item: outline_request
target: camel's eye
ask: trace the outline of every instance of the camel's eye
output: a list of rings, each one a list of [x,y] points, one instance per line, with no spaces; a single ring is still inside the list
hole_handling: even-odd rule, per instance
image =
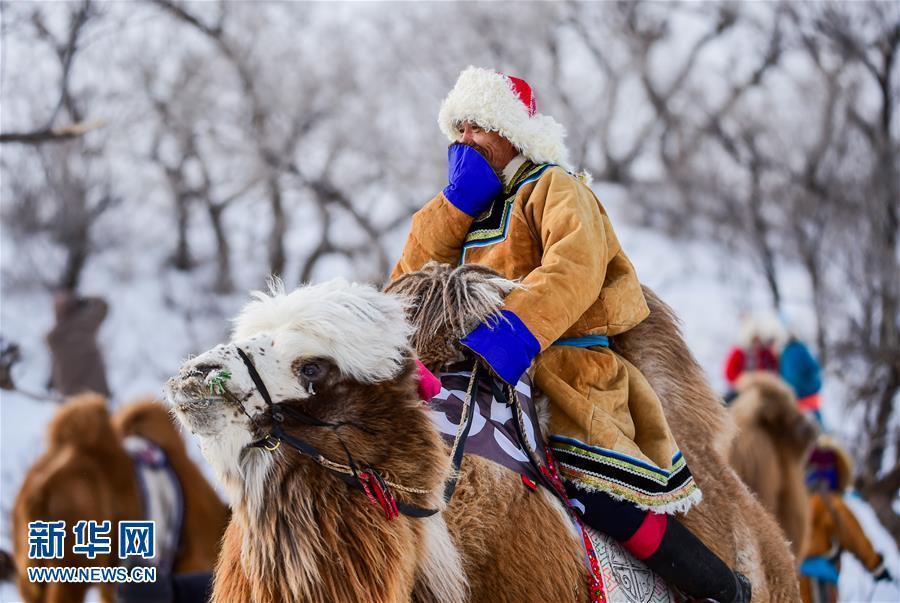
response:
[[[304,385],[321,381],[327,377],[331,371],[332,363],[329,359],[321,357],[301,357],[294,360],[291,367],[293,373]]]
[[[327,368],[321,361],[310,361],[303,364],[300,369],[300,374],[306,379],[310,381],[315,381],[323,377],[327,373]]]

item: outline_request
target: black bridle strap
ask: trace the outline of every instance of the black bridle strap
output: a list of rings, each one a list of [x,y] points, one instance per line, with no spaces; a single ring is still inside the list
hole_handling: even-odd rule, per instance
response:
[[[245,366],[251,379],[266,403],[273,411],[273,418],[279,423],[283,421],[283,416],[278,418],[277,413],[286,414],[309,426],[326,427],[335,428],[347,425],[371,434],[371,431],[350,421],[334,422],[327,422],[302,412],[298,409],[273,401],[270,394],[256,368],[252,360],[240,347],[236,347],[238,354]]]
[[[280,426],[276,426],[272,433],[269,437],[273,437],[283,442],[303,455],[311,458],[319,463],[325,458],[317,448],[285,432]],[[359,476],[359,471],[356,463],[347,450],[351,473],[346,473],[332,469],[330,470],[349,485],[364,492]],[[400,512],[409,517],[420,518],[428,517],[436,514],[439,509],[429,509],[405,503],[398,499],[396,503]],[[367,469],[372,473],[381,477],[374,469]],[[268,439],[265,438],[259,442],[264,442]]]
[[[251,359],[241,348],[236,346],[237,352],[245,366],[252,381],[268,406],[273,409],[279,409],[309,425],[327,427],[334,429],[343,425],[354,425],[350,422],[328,423],[307,415],[296,409],[274,403],[269,392]],[[285,432],[279,420],[275,425],[270,434],[250,445],[252,447],[270,448],[272,438],[284,442],[300,453],[322,464],[326,458],[316,447]],[[356,462],[341,438],[335,434],[344,449],[347,456],[350,473],[330,469],[352,487],[365,491]],[[427,509],[395,500],[398,510],[409,517],[422,518],[435,515],[439,509]],[[452,478],[448,480],[445,496],[450,500],[446,493],[448,488],[451,495],[458,478],[459,463],[462,455],[460,451],[459,462],[454,461]],[[366,469],[384,485],[384,480],[373,467]],[[471,422],[471,413],[465,430],[466,436]],[[464,439],[460,442],[459,449],[464,448]],[[364,428],[355,426],[364,431],[369,431]]]
[[[250,377],[258,391],[268,406],[273,406],[274,404],[268,391],[252,360],[251,360],[241,348],[236,346],[237,352],[248,371]]]

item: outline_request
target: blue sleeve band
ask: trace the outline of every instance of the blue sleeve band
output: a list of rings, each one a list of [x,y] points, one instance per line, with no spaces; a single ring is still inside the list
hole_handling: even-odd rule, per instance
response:
[[[500,378],[510,384],[516,384],[540,350],[539,342],[516,314],[508,310],[502,310],[502,315],[506,320],[494,320],[483,323],[461,340],[461,344],[471,350],[487,363]]]

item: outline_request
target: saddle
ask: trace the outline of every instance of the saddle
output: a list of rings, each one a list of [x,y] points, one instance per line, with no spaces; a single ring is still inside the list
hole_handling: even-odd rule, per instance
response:
[[[521,411],[520,420],[516,409],[494,379],[486,376],[479,380],[476,391],[472,391],[471,402],[474,406],[468,437],[465,443],[465,452],[483,457],[501,465],[521,475],[526,485],[535,486],[543,479],[532,460],[532,455],[536,455],[540,465],[547,466],[546,443],[541,431],[538,411],[533,399],[531,382],[526,374],[515,387],[516,400]],[[461,362],[448,367],[440,375],[441,389],[430,401],[431,419],[447,443],[452,446],[462,420],[468,384],[470,380],[472,368],[471,362]]]
[[[467,396],[473,365],[470,360],[447,366],[439,376],[441,389],[429,402],[431,420],[449,446],[453,446],[458,432],[466,427],[466,399],[470,399],[468,437],[464,439],[465,453],[483,457],[519,474],[524,485],[533,491],[543,486],[561,500],[569,512],[574,531],[581,539],[590,576],[589,587],[592,601],[605,601],[609,603],[671,603],[677,600],[662,579],[633,557],[614,539],[583,524],[576,512],[578,502],[568,499],[541,429],[540,410],[534,399],[531,382],[526,373],[514,388],[500,386],[494,378],[485,375],[477,381],[471,396]]]
[[[133,462],[143,511],[143,519],[155,521],[155,558],[141,562],[151,564],[166,572],[171,571],[180,543],[184,511],[184,502],[181,484],[164,451],[152,441],[136,435],[129,435],[124,439],[123,444]]]

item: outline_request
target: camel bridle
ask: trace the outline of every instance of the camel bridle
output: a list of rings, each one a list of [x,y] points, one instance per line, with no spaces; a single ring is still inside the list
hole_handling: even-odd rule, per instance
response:
[[[265,436],[248,446],[273,451],[278,449],[283,442],[337,475],[350,486],[363,491],[372,503],[382,508],[388,521],[395,519],[400,513],[413,518],[423,518],[437,514],[439,509],[427,509],[396,500],[390,489],[412,494],[429,494],[429,489],[413,488],[385,480],[378,470],[368,465],[361,468],[335,430],[335,434],[347,455],[347,464],[337,463],[324,456],[312,445],[286,433],[283,427],[285,413],[308,425],[336,429],[345,425],[368,431],[352,422],[325,422],[286,405],[273,402],[267,389],[251,358],[238,346],[237,351],[257,389],[269,408],[275,427]],[[547,449],[547,466],[540,462],[525,436],[522,405],[518,402],[514,386],[508,386],[508,393],[504,393],[493,378],[489,378],[494,398],[511,406],[516,419],[514,423],[517,436],[544,485],[563,501],[575,525],[580,529],[583,545],[587,553],[586,563],[588,588],[593,601],[599,601],[604,591],[601,573],[588,532],[568,497],[552,456]],[[449,502],[455,490],[464,453],[465,445],[473,420],[476,403],[473,396],[478,390],[479,374],[485,369],[478,358],[473,364],[463,406],[462,414],[451,453],[452,471],[445,484],[443,496],[445,504]]]
[[[283,443],[334,473],[347,484],[363,492],[369,500],[384,511],[387,520],[393,520],[400,514],[415,518],[425,518],[436,514],[440,510],[421,507],[395,499],[392,490],[414,495],[423,495],[431,493],[431,489],[411,487],[385,479],[379,470],[369,465],[358,462],[336,430],[346,426],[355,428],[367,433],[372,433],[367,429],[351,421],[331,422],[323,421],[287,404],[274,402],[262,378],[249,355],[235,345],[239,357],[245,366],[256,389],[265,402],[273,425],[268,434],[249,444],[247,448],[261,448],[273,453]],[[460,422],[451,453],[451,473],[444,485],[444,500],[447,504],[455,490],[466,441],[472,422],[475,406],[472,402],[472,393],[477,390],[480,368],[480,362],[473,367],[463,410],[463,418]],[[286,432],[283,425],[287,416],[307,426],[331,429],[346,454],[346,463],[339,463],[328,458],[313,445]],[[241,401],[237,400],[243,411],[252,421],[257,422],[247,411]]]

